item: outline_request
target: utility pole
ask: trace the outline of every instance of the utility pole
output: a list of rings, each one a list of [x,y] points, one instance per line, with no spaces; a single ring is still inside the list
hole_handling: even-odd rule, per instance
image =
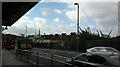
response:
[[[79,52],[79,4],[78,3],[74,3],[74,5],[77,5],[77,40],[78,38],[77,42],[78,40],[77,45],[77,49]]]
[[[27,36],[27,25],[25,26],[26,28],[26,38]]]
[[[39,29],[39,43],[40,41],[40,27]]]

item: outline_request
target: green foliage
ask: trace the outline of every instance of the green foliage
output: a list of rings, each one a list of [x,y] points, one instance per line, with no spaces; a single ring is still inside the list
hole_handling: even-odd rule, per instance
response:
[[[77,40],[77,35],[73,35],[72,37],[71,35],[70,42],[70,49],[72,50],[76,50],[77,46],[77,42],[78,38]]]
[[[120,40],[120,36],[117,36],[115,37],[110,38],[113,40]]]
[[[79,34],[81,40],[97,40],[101,38],[98,34],[94,34],[85,29],[86,30],[81,30],[80,36]]]
[[[24,38],[30,39],[28,38],[34,38],[34,35],[29,35]]]
[[[111,36],[110,35],[112,31],[113,30],[110,31],[108,35],[104,34],[103,33],[100,29],[100,31],[97,31],[97,33],[92,33],[89,27],[87,29],[83,30],[80,28],[80,32],[81,30],[80,35],[80,39],[83,40],[102,40],[100,39],[104,40],[107,39],[105,40],[110,39]]]
[[[110,39],[110,35],[112,31],[110,31],[110,33],[108,35],[103,34],[102,31],[97,31],[97,34],[91,32],[90,28],[88,27],[87,29],[83,30],[80,28],[80,30],[81,32],[79,33],[79,35],[73,35],[73,36],[72,35],[70,40],[70,48],[71,50],[77,50],[78,47],[78,44],[79,44],[79,51],[85,51],[86,48],[85,48],[86,46],[85,45],[87,44],[85,42],[86,42],[86,40],[107,40]],[[79,37],[79,39],[76,38]],[[79,40],[79,41],[78,40]],[[79,42],[79,43],[78,43]]]

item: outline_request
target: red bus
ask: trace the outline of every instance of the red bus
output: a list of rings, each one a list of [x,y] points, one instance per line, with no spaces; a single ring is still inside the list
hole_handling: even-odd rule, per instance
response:
[[[3,37],[3,47],[6,49],[14,49],[15,47],[16,40],[15,39],[15,35],[7,34],[6,33]]]

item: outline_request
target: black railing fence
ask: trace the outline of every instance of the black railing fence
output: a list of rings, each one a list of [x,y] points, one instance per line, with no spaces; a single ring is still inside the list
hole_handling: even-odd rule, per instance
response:
[[[17,49],[15,54],[15,58],[18,59],[25,60],[23,61],[29,62],[33,64],[37,67],[42,67],[40,66],[45,67],[71,67],[69,66],[73,67],[77,67],[73,65],[65,62],[66,59],[68,59],[68,57],[65,57],[53,54],[40,52],[27,50],[21,50]]]

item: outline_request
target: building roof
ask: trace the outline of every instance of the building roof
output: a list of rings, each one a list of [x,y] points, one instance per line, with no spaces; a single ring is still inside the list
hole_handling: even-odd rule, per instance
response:
[[[2,26],[11,26],[13,24],[27,12],[34,6],[39,2],[2,2]]]

